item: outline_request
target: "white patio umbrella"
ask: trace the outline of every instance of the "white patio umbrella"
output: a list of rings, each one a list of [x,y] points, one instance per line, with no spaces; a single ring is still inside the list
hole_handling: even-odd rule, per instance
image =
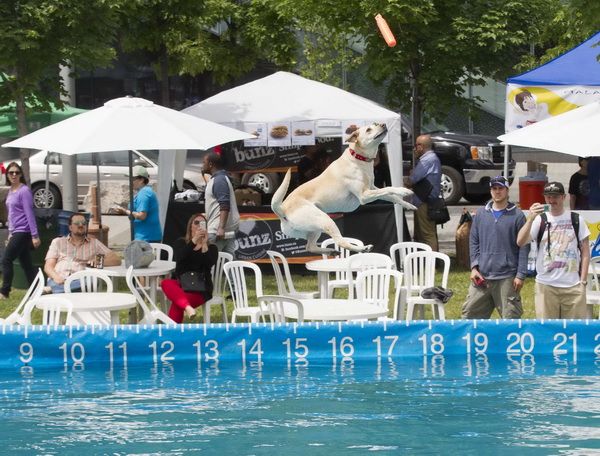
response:
[[[600,156],[600,136],[597,131],[600,124],[600,100],[556,116],[541,121],[518,130],[513,131],[498,137],[502,142],[512,145],[550,150],[576,156]]]
[[[54,124],[3,145],[3,147],[42,149],[69,155],[90,152],[102,152],[126,150],[160,150],[159,157],[166,152],[175,155],[175,151],[193,149],[205,150],[220,144],[238,140],[254,138],[252,135],[177,111],[157,105],[150,101],[141,98],[125,97],[110,100],[101,107]],[[162,161],[159,170],[159,201],[161,209],[161,221],[163,225],[166,215],[166,205],[168,201],[168,190],[161,189],[161,175],[168,173],[170,183],[174,160]]]

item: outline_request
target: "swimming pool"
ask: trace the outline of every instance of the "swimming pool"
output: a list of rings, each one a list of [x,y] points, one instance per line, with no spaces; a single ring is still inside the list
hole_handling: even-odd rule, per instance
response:
[[[250,325],[200,325],[171,328],[28,328],[27,334],[17,327],[0,332],[4,350],[0,383],[3,450],[8,454],[100,454],[115,455],[244,454],[363,454],[369,450],[390,454],[454,454],[579,455],[600,454],[600,326],[595,322],[427,322],[388,324],[379,323],[290,326]]]

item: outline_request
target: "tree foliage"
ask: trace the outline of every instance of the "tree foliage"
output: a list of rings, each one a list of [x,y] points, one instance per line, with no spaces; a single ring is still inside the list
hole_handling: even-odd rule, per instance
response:
[[[248,1],[241,0],[130,0],[122,30],[122,43],[125,50],[145,49],[152,53],[154,67],[158,77],[162,82],[163,104],[168,106],[168,76],[175,74],[197,74],[211,71],[216,83],[222,83],[246,73],[254,68],[259,59],[267,60],[282,68],[292,68],[296,60],[298,45],[291,21],[281,17],[276,8],[263,0]]]
[[[94,65],[108,65],[114,55],[111,40],[114,30],[114,18],[119,6],[114,0],[3,0],[0,4],[0,104],[5,105],[15,101],[20,136],[27,134],[26,109],[41,111],[50,110],[52,104],[61,107],[60,95],[64,93],[64,87],[59,75],[59,66],[75,65],[80,68],[88,68]],[[28,152],[22,151],[24,169],[28,177]]]
[[[309,28],[318,24],[320,33],[331,43],[362,43],[364,47],[364,61],[368,66],[368,74],[373,81],[386,87],[387,104],[405,113],[415,112],[418,132],[420,125],[419,113],[424,112],[429,118],[440,119],[453,107],[472,108],[479,100],[464,98],[464,84],[483,85],[485,77],[503,79],[514,72],[513,68],[522,54],[528,51],[530,41],[540,34],[539,27],[548,22],[560,1],[555,0],[347,0],[343,5],[333,0],[305,0],[299,7],[291,0],[284,0],[288,13],[297,18],[300,28]],[[373,17],[380,12],[391,27],[398,44],[393,48],[386,46]]]
[[[519,72],[528,71],[567,52],[600,31],[600,2],[596,0],[571,0],[561,4],[548,24],[543,29],[535,43],[535,52],[525,56],[518,66]],[[598,59],[600,62],[600,41],[598,47]]]

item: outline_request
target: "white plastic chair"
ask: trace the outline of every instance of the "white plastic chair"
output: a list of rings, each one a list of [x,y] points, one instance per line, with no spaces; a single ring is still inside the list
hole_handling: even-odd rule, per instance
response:
[[[156,260],[162,260],[162,252],[166,252],[167,256],[166,261],[173,261],[173,257],[174,253],[173,249],[170,245],[161,243],[150,243]]]
[[[424,306],[431,305],[433,314],[435,319],[445,320],[445,304],[432,299],[428,299],[421,297],[421,293],[424,289],[436,286],[435,280],[436,270],[436,261],[441,261],[443,265],[442,278],[439,286],[446,288],[450,269],[450,258],[446,254],[435,252],[424,251],[411,253],[406,256],[404,266],[404,283],[407,289],[407,300],[406,298],[407,309],[406,320],[412,320],[414,315],[415,306],[420,305]]]
[[[72,302],[57,296],[48,296],[43,298],[43,301],[38,297],[28,302],[27,306],[31,310],[37,304],[43,302],[44,305],[43,318],[42,325],[51,325],[55,326],[69,324],[72,313]]]
[[[155,324],[160,321],[166,324],[176,324],[176,322],[158,308],[139,281],[133,274],[133,266],[130,266],[127,271],[126,276],[126,282],[131,292],[135,297],[139,305],[142,309],[144,313],[143,317],[139,320],[138,324]]]
[[[355,281],[358,300],[370,303],[389,310],[390,286],[393,278],[392,286],[394,290],[392,303],[393,307],[393,319],[397,319],[400,293],[400,286],[403,274],[401,272],[391,269],[369,269],[371,270],[362,271],[358,273]],[[387,317],[380,317],[379,320],[389,319]]]
[[[161,260],[163,257],[162,253],[166,253],[166,261],[173,261],[174,252],[172,247],[170,245],[162,243],[149,243],[153,250],[154,258],[157,260]],[[157,299],[162,305],[163,312],[165,312],[168,307],[168,300],[165,295],[162,291],[158,294]],[[170,275],[157,278],[159,281],[170,276]]]
[[[228,282],[230,291],[234,305],[231,322],[235,323],[237,316],[248,317],[249,321],[254,323],[258,322],[261,313],[261,309],[258,305],[252,306],[249,305],[249,297],[246,277],[246,273],[252,272],[255,277],[255,290],[257,298],[263,296],[262,279],[262,275],[259,267],[255,264],[243,261],[231,261],[223,265],[224,272]]]
[[[267,252],[273,268],[277,282],[279,295],[300,299],[311,299],[318,298],[319,292],[300,292],[295,289],[287,260],[281,253],[275,251],[269,250]]]
[[[389,256],[378,253],[358,253],[360,254],[353,255],[348,258],[347,267],[348,288],[349,292],[349,299],[353,299],[354,295],[353,275],[363,271],[380,268],[387,269],[392,269],[393,265],[393,262]]]
[[[65,280],[64,285],[65,293],[71,293],[71,284],[75,281],[79,281],[82,292],[98,292],[100,291],[113,292],[113,283],[111,278],[103,271],[96,269],[87,269],[82,271],[78,271],[72,274]],[[75,324],[90,325],[111,325],[111,316],[109,311],[77,311],[68,319],[68,324],[77,325]]]
[[[213,286],[212,298],[206,302],[202,307],[203,313],[203,320],[205,324],[209,324],[211,315],[211,306],[220,305],[222,309],[223,318],[223,322],[227,324],[227,313],[225,297],[225,288],[226,282],[224,279],[223,267],[226,262],[233,261],[233,257],[230,253],[224,252],[219,252],[217,262],[213,267],[211,271]]]
[[[298,322],[304,322],[304,309],[302,304],[299,300],[289,296],[272,295],[259,296],[258,301],[263,319],[267,315],[272,323],[282,323],[286,322],[288,318],[293,318]]]
[[[590,260],[590,267],[592,271],[592,280],[588,282],[586,292],[586,305],[587,303],[586,311],[587,315],[585,316],[589,319],[593,319],[593,311],[594,305],[600,305],[600,283],[598,280],[598,269],[600,261],[600,257],[595,257]],[[599,317],[600,320],[600,314]]]
[[[404,262],[406,255],[413,252],[422,251],[432,251],[432,248],[428,245],[423,243],[415,242],[401,242],[393,244],[390,248],[390,256],[394,263],[395,269],[403,273]]]
[[[26,305],[29,301],[42,295],[45,282],[44,276],[42,270],[40,268],[29,288],[17,307],[11,314],[4,319],[0,319],[0,325],[10,325],[14,324],[27,325],[31,325],[31,315],[30,315],[32,307]]]
[[[347,271],[340,271],[335,273],[335,279],[328,281],[328,287],[327,296],[322,298],[328,298],[333,297],[336,288],[348,288],[349,284],[347,273]],[[356,253],[341,247],[331,238],[325,240],[321,243],[321,247],[324,248],[332,247],[340,252],[338,258],[347,258]],[[352,245],[359,247],[364,247],[364,242],[354,238],[344,237],[345,240]],[[330,258],[325,254],[323,254],[323,259]]]

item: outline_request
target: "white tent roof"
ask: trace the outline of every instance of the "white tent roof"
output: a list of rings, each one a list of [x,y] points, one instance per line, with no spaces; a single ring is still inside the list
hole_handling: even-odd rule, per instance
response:
[[[234,123],[239,124],[257,122],[304,121],[316,121],[316,136],[340,136],[342,132],[341,128],[334,126],[335,121],[354,120],[385,122],[388,128],[388,141],[387,145],[392,185],[403,186],[402,171],[403,164],[402,160],[400,115],[368,99],[329,85],[304,78],[288,72],[279,72],[274,74],[220,93],[182,111],[188,114],[218,123]],[[401,206],[395,205],[398,239],[402,241],[403,229]],[[321,129],[320,123],[333,128]]]
[[[286,72],[279,72],[274,74],[220,93],[182,111],[188,114],[218,123],[235,122],[275,122],[280,121],[380,119],[399,118],[399,114],[389,110],[370,100],[335,87]]]

